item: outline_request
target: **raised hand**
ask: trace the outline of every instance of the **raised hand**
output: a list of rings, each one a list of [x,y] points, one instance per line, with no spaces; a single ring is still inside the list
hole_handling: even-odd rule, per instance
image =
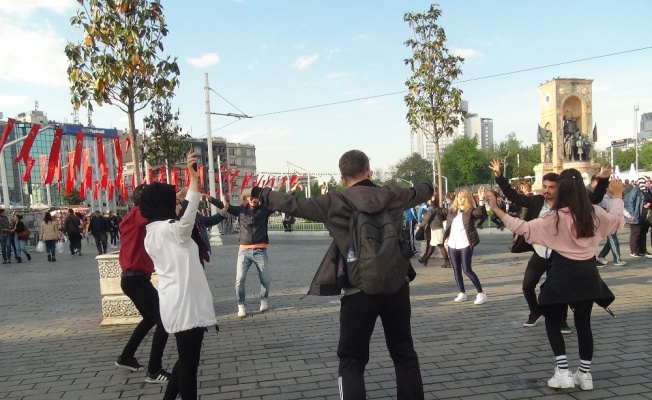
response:
[[[499,159],[493,159],[490,163],[489,168],[494,172],[495,176],[496,177],[497,177],[501,176],[500,161]]]

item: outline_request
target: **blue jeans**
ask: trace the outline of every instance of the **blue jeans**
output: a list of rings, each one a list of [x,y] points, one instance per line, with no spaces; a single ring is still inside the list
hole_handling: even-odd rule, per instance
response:
[[[267,299],[268,297],[271,280],[269,275],[268,266],[268,258],[266,249],[248,249],[244,250],[239,250],[236,269],[236,275],[235,288],[238,305],[245,305],[245,284],[247,272],[253,263],[258,270],[261,287],[261,299]]]
[[[17,254],[16,258],[20,258],[22,254],[20,253],[23,253],[28,256],[29,256],[29,254],[26,249],[26,241],[20,240],[17,234],[14,238],[15,242],[15,246]]]

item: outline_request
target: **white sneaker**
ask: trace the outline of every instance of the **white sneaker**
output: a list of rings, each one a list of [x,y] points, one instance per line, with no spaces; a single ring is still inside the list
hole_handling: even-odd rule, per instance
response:
[[[557,366],[555,369],[555,373],[552,378],[548,380],[548,386],[554,388],[574,388],[574,378],[569,369],[560,370]]]
[[[607,265],[608,261],[603,257],[597,257],[596,259],[597,263],[602,265],[603,266]]]
[[[574,384],[580,386],[581,389],[586,391],[587,390],[592,390],[593,386],[592,377],[590,373],[584,373],[580,371],[579,372],[579,368],[575,374],[573,374],[573,376]]]
[[[268,300],[266,299],[261,299],[260,306],[260,311],[263,312],[269,309]]]
[[[480,305],[486,302],[487,298],[487,296],[483,291],[476,296],[476,300],[474,302],[475,305]]]
[[[238,311],[237,315],[242,318],[246,316],[246,312],[245,305],[238,305]]]
[[[460,302],[468,300],[467,299],[467,295],[464,293],[459,293],[457,297],[453,300],[456,302]]]
[[[623,261],[616,261],[612,264],[615,266],[623,266],[627,265],[627,262]]]

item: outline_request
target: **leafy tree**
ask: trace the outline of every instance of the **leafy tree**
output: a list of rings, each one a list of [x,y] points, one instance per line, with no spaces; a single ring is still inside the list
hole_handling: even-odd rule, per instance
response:
[[[491,177],[490,171],[488,167],[490,161],[486,154],[477,148],[477,138],[470,138],[465,136],[454,140],[444,151],[441,163],[448,179],[449,189],[461,186],[473,185],[490,181]]]
[[[78,43],[68,43],[65,50],[69,63],[67,72],[71,85],[71,101],[75,109],[85,106],[92,110],[92,100],[99,105],[106,103],[114,105],[128,115],[128,134],[132,142],[131,151],[137,183],[141,181],[138,152],[135,135],[135,113],[143,109],[155,98],[168,97],[178,84],[179,69],[175,59],[163,58],[158,53],[163,51],[163,39],[168,33],[160,0],[78,0],[80,7],[71,19],[71,26],[82,29],[83,39]]]
[[[405,59],[405,64],[411,68],[412,76],[405,82],[409,92],[404,99],[408,109],[406,118],[413,132],[425,134],[427,139],[433,141],[435,148],[435,161],[437,165],[439,193],[439,198],[442,198],[442,167],[440,154],[439,141],[442,136],[451,136],[458,125],[463,114],[461,99],[462,91],[451,84],[462,74],[460,66],[464,59],[458,56],[452,55],[446,47],[446,37],[444,29],[436,23],[441,14],[441,10],[434,3],[426,13],[406,13],[403,18],[414,31],[414,38],[406,41],[405,45],[412,50],[412,57]]]
[[[652,142],[646,142],[639,150],[639,165],[640,169],[645,170],[652,170]]]
[[[425,159],[418,153],[413,153],[413,154],[399,161],[395,168],[395,174],[390,178],[398,178],[399,181],[405,184],[400,186],[408,186],[424,182],[431,182],[433,174],[432,164]],[[406,181],[411,182],[411,183],[404,182]]]
[[[62,204],[69,205],[78,205],[83,204],[83,203],[85,199],[80,196],[80,192],[77,189],[73,188],[70,196],[66,195],[65,189],[60,192],[61,202]]]
[[[189,143],[190,135],[186,134],[181,134],[182,129],[178,124],[179,116],[179,112],[172,113],[171,106],[168,98],[153,100],[151,104],[151,114],[144,118],[145,128],[152,134],[144,139],[146,150],[144,155],[149,164],[153,166],[164,165],[168,174],[171,166],[183,159],[184,159],[189,149]]]
[[[635,163],[635,148],[628,148],[630,149],[618,150],[614,151],[614,167],[617,165],[622,173],[626,173],[630,170],[630,166]],[[640,161],[639,166],[640,168]]]

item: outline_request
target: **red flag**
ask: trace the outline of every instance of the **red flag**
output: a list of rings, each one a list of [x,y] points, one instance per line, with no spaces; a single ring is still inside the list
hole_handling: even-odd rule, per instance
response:
[[[248,186],[250,184],[250,180],[252,179],[254,174],[253,172],[249,174],[245,172],[244,175],[242,183],[242,187],[244,188]]]
[[[125,154],[129,151],[131,144],[131,138],[129,137],[126,138],[126,143]],[[133,161],[135,161],[134,159]]]
[[[33,124],[27,137],[17,157],[14,159],[14,163],[18,163],[22,159],[27,163],[28,161],[29,153],[36,137],[39,132],[40,128],[40,124]]]
[[[24,182],[28,182],[30,178],[31,171],[35,163],[35,159],[31,158],[29,155],[26,161],[26,168],[25,173],[22,179]]]
[[[46,170],[47,156],[45,155],[40,155],[40,182],[43,183],[45,182]]]
[[[102,167],[106,167],[105,156],[103,141],[102,135],[101,134],[97,134],[96,138],[97,146],[97,156],[98,160],[97,161],[99,165],[101,171],[103,171]]]
[[[73,175],[75,172],[74,165],[70,162],[67,167],[66,191],[66,195],[70,196],[72,192],[72,189],[74,185],[74,179]],[[70,157],[70,152],[69,155]]]
[[[114,149],[117,161],[118,168],[120,169],[122,168],[123,160],[121,149],[121,145],[119,137],[113,137]]]
[[[85,183],[86,182],[82,181],[80,187],[80,196],[81,198],[85,198],[86,196],[86,188]]]
[[[161,183],[165,183],[166,179],[166,169],[165,167],[161,167],[159,170],[159,172],[157,182]]]
[[[121,188],[121,195],[124,202],[125,200],[125,203],[128,199],[128,192],[126,184],[123,182],[122,181]]]
[[[114,189],[113,180],[108,180],[108,201],[112,201],[114,196]]]
[[[108,184],[108,168],[104,165],[100,165],[101,175],[101,185],[102,189],[106,189]]]
[[[132,189],[135,189],[137,185],[136,184],[136,177],[134,173],[132,176],[132,180],[131,185],[132,183]]]
[[[147,170],[148,175],[148,179],[150,183],[152,183],[154,182],[153,175],[153,168],[148,168],[148,172]]]
[[[178,184],[178,168],[174,167],[172,170],[172,176],[171,174],[170,184],[177,186]]]
[[[200,185],[201,188],[203,188],[204,184],[204,167],[202,166],[198,166],[198,170]]]
[[[98,180],[96,180],[94,181],[93,190],[93,199],[97,200],[99,198],[99,194],[100,184]]]
[[[92,171],[92,167],[90,165],[86,167],[85,178],[85,184],[87,189],[91,189],[92,185],[92,175],[93,175]]]
[[[80,175],[85,173],[85,165],[84,169],[80,169],[81,165],[82,155],[86,156],[83,148],[83,143],[84,133],[80,131],[76,135],[76,142],[74,154],[73,170],[73,176],[77,179],[77,172],[79,169]],[[90,159],[90,149],[88,152],[88,156]]]
[[[81,171],[83,174],[87,174],[87,170],[90,165],[90,157],[91,159],[90,153],[91,149],[84,149],[83,152],[83,167]],[[87,183],[86,187],[90,188],[90,184]]]
[[[61,160],[60,158],[57,165],[56,174],[57,182],[61,182],[62,178],[62,167]]]
[[[241,170],[237,169],[231,174],[231,177],[229,179],[229,183],[232,184],[233,184],[235,180],[239,175],[240,171]]]
[[[53,140],[49,159],[48,164],[48,168],[47,175],[45,181],[46,184],[51,184],[59,161],[60,155],[60,150],[62,138],[63,130],[62,128],[56,128],[54,138]]]
[[[279,185],[279,187],[284,187],[284,186],[287,181],[287,177],[285,174],[283,177],[282,175],[281,181]]]
[[[6,125],[5,125],[2,136],[0,139],[0,150],[3,148],[9,136],[13,129],[15,123],[15,119],[9,118]]]
[[[68,165],[67,176],[67,180],[69,179],[73,182],[76,178],[76,171],[74,167],[74,163],[75,153],[74,151],[68,153]]]
[[[265,184],[266,188],[268,186],[272,188],[274,188],[275,184],[275,177],[271,177]]]
[[[186,186],[190,185],[189,184],[190,179],[190,175],[189,168],[186,167],[184,171],[184,181]],[[200,188],[201,190],[201,185]],[[199,171],[199,168],[198,169]]]
[[[292,175],[290,178],[290,187],[292,187],[298,182],[299,178],[297,175]]]

